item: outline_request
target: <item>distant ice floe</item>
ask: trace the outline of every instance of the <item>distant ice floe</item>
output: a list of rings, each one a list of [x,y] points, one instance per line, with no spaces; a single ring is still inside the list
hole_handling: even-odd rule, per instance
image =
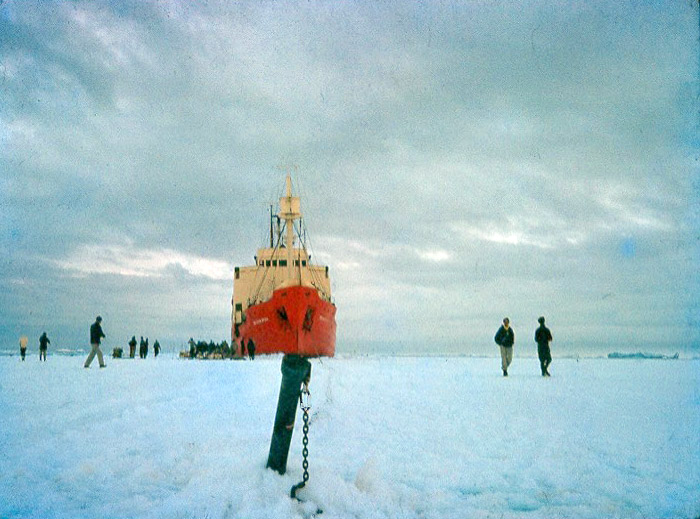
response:
[[[675,353],[674,355],[670,355],[636,352],[638,353],[627,353],[613,352],[608,354],[608,358],[613,359],[679,359],[679,353]]]

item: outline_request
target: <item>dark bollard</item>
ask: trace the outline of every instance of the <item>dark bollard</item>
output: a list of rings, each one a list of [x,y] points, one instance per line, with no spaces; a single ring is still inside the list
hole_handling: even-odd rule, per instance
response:
[[[296,412],[299,401],[302,383],[310,380],[311,364],[306,358],[295,355],[284,355],[281,366],[282,378],[269,454],[267,463],[267,467],[272,469],[283,475],[286,471],[287,460],[294,427]]]

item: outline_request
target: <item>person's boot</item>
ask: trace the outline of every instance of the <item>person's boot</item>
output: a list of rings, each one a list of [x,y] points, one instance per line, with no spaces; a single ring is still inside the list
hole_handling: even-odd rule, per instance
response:
[[[503,369],[503,376],[506,377],[508,376],[508,373],[506,369]]]

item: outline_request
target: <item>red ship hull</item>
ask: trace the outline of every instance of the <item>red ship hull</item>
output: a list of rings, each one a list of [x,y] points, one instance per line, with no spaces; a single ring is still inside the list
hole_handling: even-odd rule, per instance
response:
[[[295,286],[274,290],[271,300],[251,306],[247,309],[245,321],[238,326],[238,337],[233,333],[235,343],[239,344],[239,353],[242,340],[246,345],[251,338],[255,345],[255,354],[265,354],[280,353],[301,355],[307,357],[334,356],[335,348],[336,324],[335,319],[336,307],[331,303],[320,298],[316,289],[302,286]]]

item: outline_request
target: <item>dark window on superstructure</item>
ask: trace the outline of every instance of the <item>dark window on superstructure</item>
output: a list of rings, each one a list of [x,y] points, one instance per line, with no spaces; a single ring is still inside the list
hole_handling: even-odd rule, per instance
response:
[[[277,260],[272,260],[272,265],[276,267],[277,265]]]
[[[270,260],[266,260],[266,266],[269,267],[270,267],[271,263]]]
[[[235,311],[242,311],[242,303],[236,303],[235,306]]]
[[[302,260],[302,266],[306,266],[306,262],[307,264],[306,260]]]
[[[240,275],[239,267],[235,267],[235,279],[239,279]]]
[[[279,262],[279,266],[282,267],[287,266],[287,260],[280,260]]]

